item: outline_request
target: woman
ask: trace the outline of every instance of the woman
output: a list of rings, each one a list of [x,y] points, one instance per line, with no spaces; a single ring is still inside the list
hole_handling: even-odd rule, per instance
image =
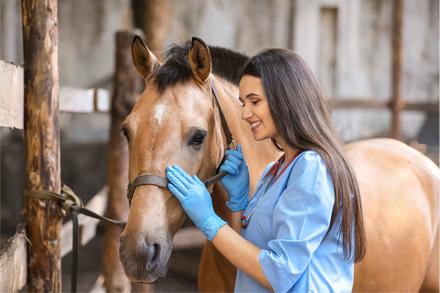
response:
[[[343,155],[318,85],[310,70],[299,56],[290,51],[281,49],[270,49],[251,58],[245,66],[239,85],[240,100],[243,106],[242,118],[249,123],[255,140],[270,139],[284,154],[278,161],[267,166],[257,186],[257,190],[248,204],[249,174],[239,145],[237,150],[226,150],[226,160],[219,169],[229,173],[220,181],[229,195],[227,205],[232,211],[241,215],[243,227],[240,235],[215,214],[209,194],[202,182],[195,176],[190,176],[177,166],[167,167],[167,177],[170,181],[169,189],[178,199],[188,215],[222,254],[237,267],[236,291],[262,291],[273,290],[277,292],[341,292],[352,291],[354,262],[361,260],[365,254],[365,238],[359,189],[353,172]]]

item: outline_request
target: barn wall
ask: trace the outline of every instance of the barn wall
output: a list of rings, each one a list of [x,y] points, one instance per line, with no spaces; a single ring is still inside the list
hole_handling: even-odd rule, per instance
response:
[[[193,36],[199,36],[210,44],[228,47],[250,55],[269,47],[281,47],[293,49],[303,56],[321,81],[328,96],[339,97],[373,96],[384,99],[390,96],[391,64],[392,0],[386,0],[226,0],[164,0],[169,8],[164,47],[172,43],[181,43]],[[113,70],[114,54],[114,31],[132,26],[131,0],[59,0],[60,51],[60,75],[62,85],[89,87],[109,78]],[[439,24],[439,2],[435,0],[406,1],[404,3],[403,48],[403,95],[410,100],[437,99],[439,89],[438,46]],[[22,63],[19,1],[0,0],[0,58],[13,62]]]
[[[345,98],[375,97],[382,100],[389,99],[391,86],[391,62],[392,0],[217,0],[164,0],[168,5],[167,18],[171,21],[160,30],[165,30],[164,48],[172,43],[181,43],[193,36],[200,37],[210,44],[231,48],[250,55],[269,47],[282,47],[295,50],[304,57],[320,81],[328,97]],[[132,27],[131,0],[59,0],[59,31],[60,80],[62,85],[82,87],[103,86],[111,89],[111,76],[114,66],[114,33],[118,30]],[[439,99],[439,2],[435,0],[405,0],[404,4],[402,96],[412,101],[432,101]],[[68,152],[62,152],[64,181],[90,195],[98,190],[104,179],[95,174],[105,171],[105,148],[108,138],[109,116],[105,114],[86,115],[62,114],[60,120],[62,145]],[[388,135],[390,116],[388,110],[335,110],[333,115],[338,132],[345,141],[367,137]],[[22,57],[20,8],[18,0],[0,0],[0,59],[22,64]],[[423,113],[409,112],[403,114],[402,131],[405,139],[420,137],[430,139],[437,137],[434,143],[438,143],[438,115],[430,116],[428,121]],[[13,184],[4,183],[11,178],[21,178],[18,174],[23,171],[15,166],[9,159],[2,159],[2,219],[16,213],[21,204],[11,202],[7,206],[3,201],[4,195],[21,193],[20,180]],[[22,140],[20,134],[4,129],[0,131],[2,157],[14,156],[20,162]],[[75,170],[88,178],[99,177],[94,186],[90,178],[86,188],[81,187],[82,178],[68,170]],[[87,160],[74,160],[87,152]],[[9,206],[14,212],[5,213]],[[94,174],[90,174],[91,166],[95,168]]]

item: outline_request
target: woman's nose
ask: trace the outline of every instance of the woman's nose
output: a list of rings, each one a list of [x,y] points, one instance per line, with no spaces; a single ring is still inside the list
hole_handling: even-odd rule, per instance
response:
[[[244,106],[242,109],[241,117],[243,121],[244,120],[245,120],[251,117],[252,116],[252,112],[247,108],[249,107]]]

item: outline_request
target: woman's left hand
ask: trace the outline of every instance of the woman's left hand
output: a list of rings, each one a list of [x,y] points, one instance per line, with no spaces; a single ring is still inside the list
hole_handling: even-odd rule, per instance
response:
[[[176,197],[181,203],[182,207],[193,222],[207,237],[210,241],[214,238],[219,228],[226,224],[214,211],[211,196],[205,186],[196,175],[190,176],[178,166],[170,166],[166,168],[166,176],[169,181],[168,188]]]

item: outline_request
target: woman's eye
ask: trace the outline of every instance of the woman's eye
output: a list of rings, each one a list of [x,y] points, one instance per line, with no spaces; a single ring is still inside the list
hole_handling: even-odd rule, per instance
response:
[[[257,105],[259,102],[259,100],[255,100],[251,102],[253,105]]]

